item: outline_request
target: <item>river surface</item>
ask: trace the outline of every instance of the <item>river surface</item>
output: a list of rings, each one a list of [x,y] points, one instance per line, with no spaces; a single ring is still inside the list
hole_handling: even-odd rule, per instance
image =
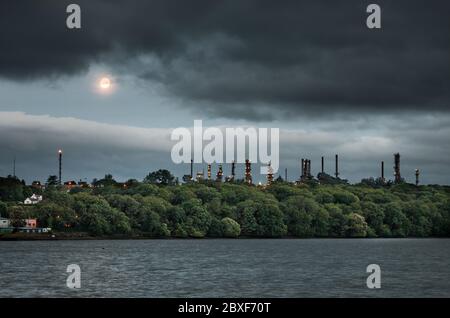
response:
[[[199,240],[109,240],[85,241],[0,241],[0,297],[450,297],[450,239],[214,239]],[[378,264],[381,269],[381,289],[368,289],[366,283],[367,277],[366,268],[369,264]],[[81,289],[69,289],[65,283],[69,275],[66,271],[69,264],[78,264],[81,270]]]

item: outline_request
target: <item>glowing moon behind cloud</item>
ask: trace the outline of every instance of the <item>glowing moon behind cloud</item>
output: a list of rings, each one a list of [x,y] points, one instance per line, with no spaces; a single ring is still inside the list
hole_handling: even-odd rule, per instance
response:
[[[105,77],[101,78],[101,79],[99,83],[100,88],[104,90],[106,90],[110,88],[111,86],[111,80],[109,78]]]

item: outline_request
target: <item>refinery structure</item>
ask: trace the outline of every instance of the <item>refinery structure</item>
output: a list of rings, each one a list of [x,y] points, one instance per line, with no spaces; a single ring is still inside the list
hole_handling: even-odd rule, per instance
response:
[[[299,171],[296,177],[292,180],[288,180],[288,171],[286,167],[284,170],[284,179],[279,172],[277,178],[270,163],[268,163],[265,183],[258,182],[258,185],[262,185],[266,186],[278,181],[288,182],[294,184],[306,184],[310,183],[325,184],[348,184],[348,180],[340,177],[339,164],[339,157],[336,153],[334,157],[335,168],[333,172],[329,173],[325,172],[325,157],[321,156],[321,168],[319,173],[315,177],[312,173],[311,165],[312,161],[308,158],[303,158],[299,159]],[[233,161],[228,165],[230,174],[226,176],[224,170],[225,164],[219,163],[214,166],[215,173],[213,173],[213,164],[206,164],[206,175],[203,164],[202,169],[194,174],[194,160],[190,161],[190,173],[183,176],[182,180],[186,183],[197,182],[235,182],[244,183],[250,185],[254,184],[252,173],[252,162],[247,158],[243,164],[243,176],[236,176],[236,169],[237,163]],[[404,183],[400,168],[400,154],[396,152],[393,156],[393,180],[387,180],[385,177],[385,162],[381,160],[380,176],[376,178],[362,179],[368,180],[375,185],[386,185]],[[70,189],[74,187],[87,187],[96,186],[94,181],[91,185],[85,181],[69,181],[63,182],[62,166],[63,162],[63,152],[60,148],[57,153],[58,157],[58,174],[55,178],[56,184]],[[419,169],[414,169],[415,185],[418,186],[420,173]],[[45,187],[38,181],[34,181],[32,185],[38,187]],[[14,158],[14,178],[16,173],[15,168],[16,158]]]
[[[334,157],[335,165],[335,170],[330,174],[325,172],[325,157],[321,156],[321,170],[315,177],[311,171],[311,159],[302,157],[299,161],[300,168],[298,178],[292,181],[288,181],[287,167],[284,171],[284,180],[280,174],[276,179],[270,161],[268,166],[265,185],[269,185],[276,181],[283,181],[298,184],[314,183],[323,184],[347,184],[349,180],[340,178],[339,163],[339,157],[336,153]],[[224,169],[224,164],[218,164],[217,169],[216,178],[212,178],[212,164],[207,164],[207,176],[205,179],[203,170],[197,172],[194,176],[194,163],[191,159],[190,168],[190,174],[183,175],[183,181],[187,183],[192,182],[210,181],[223,182],[221,181],[230,182],[239,181],[250,185],[254,184],[252,176],[252,164],[250,160],[246,158],[244,165],[244,173],[241,179],[236,176],[236,163],[233,161],[230,165],[231,174],[223,179]],[[400,153],[394,153],[393,177],[393,181],[385,179],[384,161],[381,161],[381,166],[380,177],[373,179],[376,184],[380,185],[397,184],[405,182],[401,175],[400,168]],[[415,184],[419,186],[419,177],[420,173],[419,169],[415,169]]]

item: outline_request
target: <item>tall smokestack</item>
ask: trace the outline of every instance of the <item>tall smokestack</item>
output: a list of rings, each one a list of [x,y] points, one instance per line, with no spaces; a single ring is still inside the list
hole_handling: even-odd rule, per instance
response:
[[[384,183],[385,178],[384,177],[384,161],[382,161],[381,164],[381,179]]]
[[[267,185],[268,185],[272,184],[273,180],[273,170],[271,166],[271,162],[269,161],[268,167],[267,180]]]
[[[419,177],[420,173],[419,169],[417,169],[415,171],[416,183],[415,183],[417,187],[419,184]]]
[[[62,150],[60,149],[58,150],[59,166],[59,180],[58,178],[59,185],[62,185]]]
[[[337,179],[339,175],[338,164],[338,154],[336,154],[335,157],[335,176]]]
[[[191,180],[193,180],[193,159],[191,159],[190,172]]]
[[[231,172],[232,180],[236,179],[235,178],[235,162],[233,159],[232,163],[232,167],[231,171],[232,170]]]
[[[285,168],[285,181],[288,182],[287,172],[287,168]]]
[[[221,182],[222,182],[223,173],[223,169],[221,164],[219,164],[218,169],[218,171],[216,175],[216,181]]]
[[[400,183],[401,181],[400,164],[400,155],[401,154],[397,153],[395,154],[394,155],[394,171],[395,183]]]
[[[321,160],[321,172],[323,175],[324,171],[324,158],[322,155]]]
[[[246,167],[245,172],[245,182],[249,184],[252,184],[251,167],[251,163],[249,159],[246,159],[245,163]]]
[[[301,172],[300,179],[304,179],[305,173],[305,167],[304,160],[302,157],[301,162]]]

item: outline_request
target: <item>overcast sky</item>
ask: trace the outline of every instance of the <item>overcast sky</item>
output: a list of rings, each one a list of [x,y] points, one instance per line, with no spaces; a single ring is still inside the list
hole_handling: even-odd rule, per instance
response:
[[[299,158],[311,158],[313,174],[319,172],[321,155],[326,157],[326,171],[333,174],[335,152],[340,154],[341,176],[355,182],[364,177],[380,175],[380,160],[385,160],[386,176],[392,176],[393,152],[402,154],[402,175],[409,181],[414,181],[414,168],[420,168],[423,183],[450,184],[450,1],[369,1],[357,0],[335,1],[231,1],[210,0],[176,1],[107,0],[13,1],[0,0],[0,176],[11,174],[13,158],[17,157],[17,175],[29,182],[36,179],[44,182],[48,175],[57,173],[57,149],[64,149],[63,178],[92,180],[110,172],[120,181],[130,178],[142,179],[148,172],[161,168],[168,168],[179,177],[189,172],[189,165],[174,165],[170,158],[172,128],[192,127],[194,119],[202,119],[205,126],[234,127],[238,126],[273,127],[280,128],[280,173],[287,167],[290,181],[299,178]],[[81,7],[82,30],[66,29],[66,5],[77,2]],[[371,3],[380,4],[382,29],[366,28],[366,6]],[[107,93],[99,92],[98,81],[104,75],[112,80],[112,89]],[[225,175],[230,174],[229,167],[225,165]],[[255,175],[255,180],[262,181],[264,177]]]

